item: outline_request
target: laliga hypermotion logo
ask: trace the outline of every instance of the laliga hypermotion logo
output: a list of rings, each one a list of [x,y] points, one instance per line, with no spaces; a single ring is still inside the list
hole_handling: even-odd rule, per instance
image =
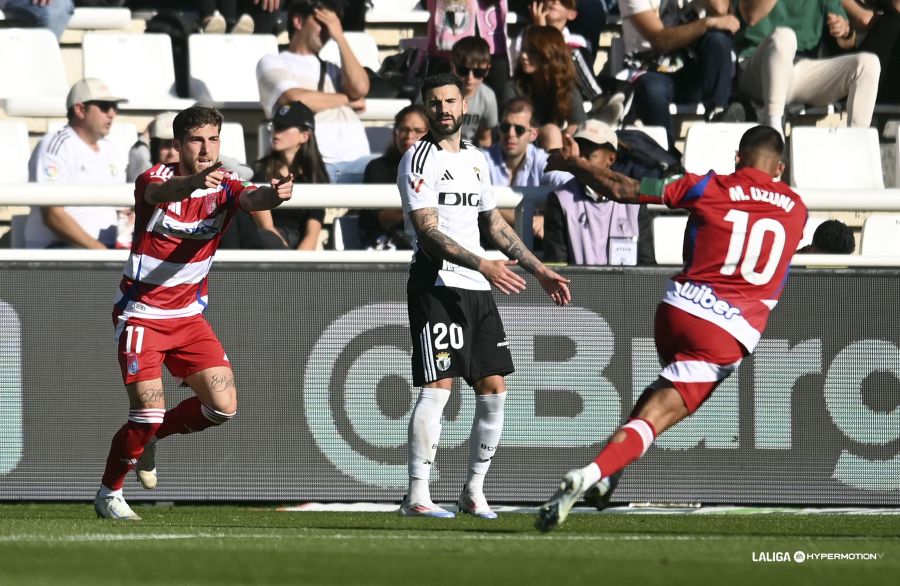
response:
[[[416,181],[415,181],[411,179],[408,180],[411,190],[412,189],[417,193],[419,193],[422,186],[425,180],[420,178]]]

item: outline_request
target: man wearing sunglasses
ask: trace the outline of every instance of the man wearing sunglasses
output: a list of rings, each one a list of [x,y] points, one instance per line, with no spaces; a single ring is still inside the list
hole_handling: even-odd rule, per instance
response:
[[[68,124],[57,132],[46,134],[32,154],[29,164],[29,178],[31,182],[66,183],[125,183],[126,145],[121,148],[107,139],[118,110],[118,104],[127,100],[112,95],[105,83],[96,78],[85,78],[73,85],[66,99]],[[115,246],[117,231],[117,208],[109,206],[98,207],[80,206],[32,206],[25,228],[26,248],[41,248],[56,247],[105,249]]]
[[[490,49],[488,43],[480,37],[470,36],[459,40],[453,46],[451,52],[451,71],[463,81],[463,96],[468,104],[468,111],[463,117],[462,138],[485,148],[491,146],[492,140],[491,134],[498,121],[498,107],[495,92],[483,83],[490,70]]]
[[[545,151],[533,144],[539,134],[534,115],[534,105],[526,98],[518,97],[510,100],[505,104],[499,127],[499,140],[487,150],[489,169],[492,184],[525,187],[550,186],[557,188],[573,178],[570,173],[555,171],[545,172],[548,156]],[[534,214],[532,224],[534,236],[542,239],[544,235],[543,215]],[[499,212],[512,226],[515,214],[513,210],[505,209]]]

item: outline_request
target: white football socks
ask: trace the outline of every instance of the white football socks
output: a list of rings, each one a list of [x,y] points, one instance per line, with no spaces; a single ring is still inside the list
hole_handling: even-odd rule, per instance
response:
[[[431,502],[429,483],[430,471],[434,460],[442,429],[441,420],[443,410],[450,396],[450,391],[437,388],[422,388],[413,409],[408,429],[408,461],[409,485],[408,502],[425,504]]]
[[[580,470],[581,473],[584,479],[584,483],[583,487],[585,490],[597,483],[602,479],[602,474],[600,468],[595,462],[592,462]]]
[[[506,396],[506,392],[496,394],[476,395],[476,405],[475,414],[469,440],[470,444],[467,471],[466,490],[471,494],[482,494],[484,479],[497,448],[502,433],[504,422],[504,408]]]

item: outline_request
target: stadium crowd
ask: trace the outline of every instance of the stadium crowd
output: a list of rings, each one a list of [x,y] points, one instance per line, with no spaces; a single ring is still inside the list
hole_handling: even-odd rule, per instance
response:
[[[191,32],[202,34],[287,34],[288,43],[279,54],[262,57],[255,68],[262,112],[272,127],[264,158],[244,164],[224,158],[225,169],[246,181],[263,182],[290,169],[298,183],[379,183],[395,181],[399,156],[426,132],[422,111],[413,106],[398,111],[385,149],[371,147],[361,115],[370,103],[383,98],[416,98],[415,87],[425,76],[448,71],[462,78],[467,107],[462,136],[488,152],[492,182],[512,186],[550,186],[558,191],[549,198],[554,221],[545,222],[540,210],[533,217],[532,249],[543,255],[545,240],[553,242],[552,260],[592,265],[609,263],[610,233],[638,241],[648,227],[629,211],[627,226],[611,227],[617,203],[608,201],[561,173],[544,173],[547,153],[562,146],[564,134],[575,138],[582,153],[602,153],[604,164],[633,176],[681,171],[677,110],[684,106],[708,122],[759,122],[785,134],[793,104],[820,107],[838,104],[842,125],[871,127],[876,106],[900,106],[900,0],[423,0],[419,6],[429,14],[424,50],[408,49],[384,59],[381,70],[364,67],[345,31],[364,31],[371,0],[202,0],[189,7],[164,0],[0,0],[3,27],[46,27],[60,38],[76,6],[123,6],[151,15],[147,23],[176,11]],[[125,99],[112,94],[101,79],[84,79],[73,85],[67,99],[67,124],[57,132],[48,132],[35,148],[29,163],[30,182],[129,181],[158,161],[172,161],[171,113],[160,113],[131,147],[127,169],[117,167],[107,137]],[[27,247],[127,247],[133,219],[126,210],[35,206],[24,230]],[[324,245],[325,213],[321,209],[262,214],[235,222],[223,247],[313,249]],[[360,247],[379,249],[409,247],[398,210],[353,211],[364,233]],[[634,125],[664,128],[663,154],[616,134],[623,126]],[[581,215],[560,215],[559,204],[574,190],[587,198],[595,221],[608,224],[600,231]],[[619,35],[621,51],[609,50],[605,61],[597,59],[602,32]],[[677,163],[662,170],[635,163],[637,156],[658,160],[666,154]],[[335,42],[340,64],[318,58],[328,40]],[[634,251],[614,258],[629,264],[654,261]]]

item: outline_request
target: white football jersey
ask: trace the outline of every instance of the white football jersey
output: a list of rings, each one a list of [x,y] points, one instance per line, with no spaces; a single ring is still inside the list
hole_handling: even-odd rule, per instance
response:
[[[490,290],[490,285],[481,273],[445,260],[432,258],[420,247],[410,220],[410,211],[426,208],[437,208],[439,230],[469,251],[484,258],[485,252],[480,243],[478,214],[495,208],[496,204],[491,186],[487,160],[483,152],[463,139],[459,153],[443,150],[429,133],[406,152],[399,165],[397,182],[401,197],[406,231],[417,241],[409,273],[409,285],[416,287],[436,285],[478,290]]]

